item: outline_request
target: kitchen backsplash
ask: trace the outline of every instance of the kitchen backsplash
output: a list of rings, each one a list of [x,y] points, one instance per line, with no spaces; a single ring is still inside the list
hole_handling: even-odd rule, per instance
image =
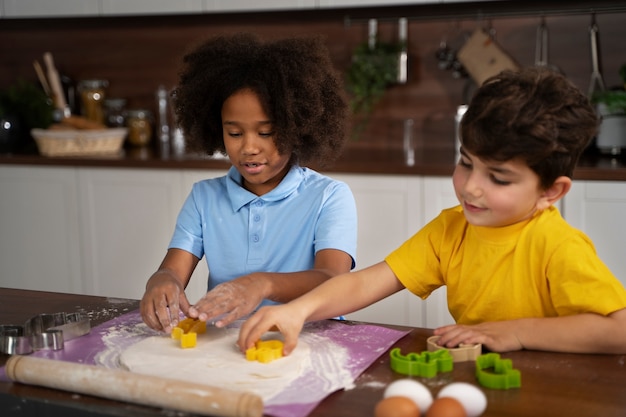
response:
[[[107,96],[125,99],[129,108],[147,108],[157,113],[155,94],[160,84],[169,88],[175,85],[182,55],[196,43],[213,34],[247,31],[255,32],[264,37],[277,37],[319,35],[325,38],[337,69],[345,74],[350,65],[355,47],[368,39],[368,18],[348,19],[345,12],[300,11],[287,13],[239,14],[171,16],[45,19],[1,20],[0,25],[0,89],[20,79],[37,80],[32,63],[48,51],[52,53],[60,73],[75,82],[82,79],[103,79],[108,81]],[[406,83],[391,86],[376,108],[362,135],[351,140],[349,146],[357,148],[402,148],[405,119],[413,119],[413,139],[416,146],[452,147],[454,142],[454,116],[458,106],[464,103],[477,86],[472,79],[445,68],[441,54],[443,45],[454,51],[461,47],[473,31],[482,27],[493,35],[498,45],[521,66],[535,65],[537,32],[542,20],[542,13],[491,17],[478,13],[474,19],[449,17],[421,19],[414,14],[422,8],[403,8],[410,17],[408,24],[408,70]],[[548,35],[548,62],[562,71],[584,91],[588,90],[592,71],[589,28],[593,17],[589,14],[568,14],[543,16]],[[626,60],[626,49],[623,44],[626,34],[626,13],[599,13],[594,16],[599,32],[601,70],[607,87],[619,85],[618,69]],[[381,41],[396,41],[398,34],[398,19],[386,16],[378,20],[378,36]],[[367,17],[378,18],[376,9],[367,9]]]

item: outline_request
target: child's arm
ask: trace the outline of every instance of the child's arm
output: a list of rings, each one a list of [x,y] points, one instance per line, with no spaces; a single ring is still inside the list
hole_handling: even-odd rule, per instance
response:
[[[204,296],[189,309],[189,316],[204,321],[208,321],[216,317],[220,317],[215,326],[222,327],[249,314],[265,299],[283,303],[288,302],[309,291],[330,278],[339,274],[349,272],[352,265],[352,259],[350,255],[343,251],[332,249],[320,250],[316,255],[313,270],[285,273],[258,272],[245,275],[218,285]]]
[[[283,305],[261,308],[242,325],[238,342],[240,349],[244,351],[252,346],[266,332],[275,327],[282,333],[285,339],[284,344],[284,354],[288,355],[296,347],[297,339],[305,321],[319,320],[334,317],[352,312],[369,305],[394,293],[404,288],[386,263],[382,262],[359,271],[340,275],[331,279],[293,301]]]
[[[577,353],[589,353],[626,354],[626,308],[606,316],[590,313],[549,318],[532,318],[498,322],[486,322],[472,326],[460,325],[445,326],[435,330],[435,334],[440,335],[439,343],[449,347],[456,346],[462,343],[481,343],[490,350],[498,352],[512,351],[523,349]]]
[[[184,290],[199,259],[190,253],[179,249],[170,249],[156,272],[151,276],[146,285],[146,290],[140,304],[141,315],[144,322],[153,329],[169,332],[178,322],[180,311],[187,315],[190,304],[185,294]]]

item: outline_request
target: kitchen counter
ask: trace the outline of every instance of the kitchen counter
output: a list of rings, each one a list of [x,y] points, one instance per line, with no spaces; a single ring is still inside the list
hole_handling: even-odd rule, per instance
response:
[[[403,152],[396,149],[373,150],[369,149],[355,149],[347,148],[334,164],[326,168],[312,167],[330,173],[383,174],[434,176],[450,176],[454,168],[454,153],[452,149],[444,148],[431,149],[427,148],[417,148],[414,155],[415,163],[412,167],[407,164]],[[54,166],[109,167],[173,169],[227,169],[230,165],[227,159],[198,155],[164,156],[149,148],[141,149],[125,149],[120,155],[97,157],[46,157],[35,154],[0,154],[0,164]],[[616,157],[601,155],[595,152],[584,154],[575,173],[575,179],[586,180],[626,181],[626,157],[623,155]]]
[[[593,355],[553,353],[530,351],[520,351],[500,355],[512,360],[514,368],[520,370],[522,378],[521,388],[505,390],[484,390],[488,399],[488,405],[483,417],[520,416],[552,416],[563,415],[615,417],[622,416],[626,407],[626,398],[623,393],[626,382],[624,367],[624,355]],[[70,417],[103,416],[164,416],[164,410],[50,389],[0,381],[0,407],[5,417],[22,416],[61,415]],[[88,315],[95,326],[138,308],[138,301],[69,294],[0,288],[0,323],[21,323],[36,314],[59,311],[82,311]],[[385,353],[357,379],[354,388],[330,394],[309,416],[371,416],[375,405],[382,397],[385,387],[391,382],[403,376],[390,370],[389,353]],[[433,334],[430,329],[393,326],[411,332],[392,347],[400,347],[402,354],[426,350],[426,339]],[[453,371],[437,381],[441,384],[430,388],[434,394],[448,381],[476,383],[474,362],[455,363]],[[0,354],[0,365],[4,364],[8,357]]]

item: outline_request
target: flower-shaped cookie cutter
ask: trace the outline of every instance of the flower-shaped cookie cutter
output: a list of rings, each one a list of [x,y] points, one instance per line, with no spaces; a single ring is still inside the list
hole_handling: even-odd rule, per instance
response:
[[[279,340],[259,340],[254,344],[256,345],[246,350],[246,359],[249,361],[257,361],[263,363],[267,363],[283,357],[283,342]]]
[[[86,334],[90,332],[91,328],[89,319],[81,313],[71,313],[60,312],[40,314],[26,321],[25,325],[0,325],[0,353],[22,355],[31,353],[37,350],[62,350],[65,342]]]
[[[474,361],[481,355],[482,349],[482,344],[461,344],[455,348],[448,348],[438,345],[437,342],[441,336],[432,336],[427,339],[427,347],[428,351],[436,351],[441,349],[445,349],[449,351],[452,356],[454,362]]]
[[[400,348],[393,348],[390,353],[390,366],[393,371],[406,375],[427,378],[431,378],[435,376],[440,372],[450,372],[453,368],[453,359],[448,350],[442,349],[433,352],[427,351],[419,353],[412,352],[405,355],[401,354]]]
[[[513,368],[512,359],[501,359],[499,353],[488,353],[479,356],[476,361],[476,377],[479,383],[486,388],[497,389],[519,388],[521,385],[521,374],[519,370]],[[492,372],[488,371],[492,368]]]

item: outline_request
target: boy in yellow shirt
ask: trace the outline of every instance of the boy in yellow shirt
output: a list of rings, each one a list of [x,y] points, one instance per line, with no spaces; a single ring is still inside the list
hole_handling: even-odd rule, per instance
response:
[[[591,241],[580,231],[568,225],[553,205],[570,190],[574,168],[581,153],[597,132],[598,119],[587,98],[562,75],[543,69],[525,69],[518,72],[504,72],[486,81],[476,93],[461,123],[461,155],[453,175],[453,183],[460,205],[446,210],[379,263],[362,270],[337,276],[288,304],[260,309],[243,324],[238,343],[243,352],[275,325],[285,337],[284,353],[289,354],[295,346],[304,322],[328,318],[353,312],[406,288],[424,299],[439,286],[447,285],[448,307],[457,324],[435,328],[441,346],[454,347],[462,343],[481,343],[492,351],[501,352],[525,349],[586,353],[626,353],[626,289],[598,257]]]

